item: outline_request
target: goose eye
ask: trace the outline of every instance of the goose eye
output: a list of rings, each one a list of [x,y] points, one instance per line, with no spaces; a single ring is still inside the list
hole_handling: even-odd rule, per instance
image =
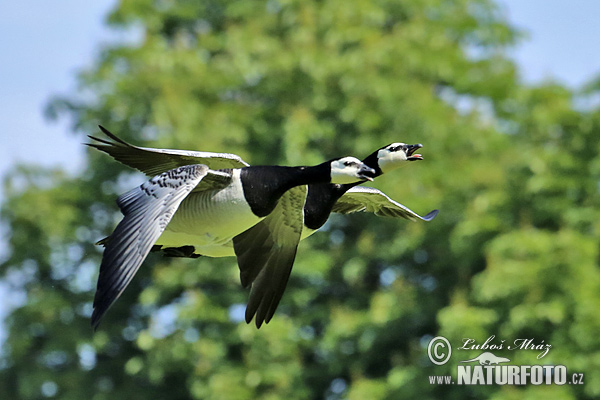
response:
[[[352,166],[356,164],[355,162],[349,161],[345,161],[344,164],[344,166]]]

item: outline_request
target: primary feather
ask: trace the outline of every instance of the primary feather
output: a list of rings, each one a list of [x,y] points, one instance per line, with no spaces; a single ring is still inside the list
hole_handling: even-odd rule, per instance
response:
[[[369,212],[379,216],[394,217],[399,217],[414,221],[416,220],[431,221],[438,214],[438,210],[434,210],[423,217],[401,204],[393,200],[388,196],[379,190],[374,188],[361,186],[357,186],[348,190],[333,206],[332,212],[344,214],[348,214],[356,212]]]
[[[182,150],[166,149],[148,148],[132,145],[119,138],[103,127],[99,126],[103,133],[107,135],[112,141],[91,136],[88,136],[98,143],[87,143],[86,145],[95,148],[108,154],[116,160],[124,164],[139,170],[149,176],[154,176],[175,168],[187,165],[202,164],[207,165],[210,169],[215,170],[233,168],[242,168],[250,165],[234,154]]]
[[[208,172],[208,167],[204,165],[193,165],[180,167],[157,176],[136,188],[120,196],[116,202],[125,216],[107,240],[102,259],[96,293],[93,305],[92,325],[96,328],[101,318],[128,285],[152,247],[165,229],[181,202]]]

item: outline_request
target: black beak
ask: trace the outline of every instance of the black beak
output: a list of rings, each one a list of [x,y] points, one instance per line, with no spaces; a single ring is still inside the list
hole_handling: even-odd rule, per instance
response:
[[[371,168],[364,164],[359,168],[358,177],[365,180],[373,181],[373,179],[376,173],[375,169]]]
[[[423,147],[423,145],[419,143],[417,144],[409,145],[405,145],[405,151],[407,156],[407,160],[410,161],[423,160],[423,156],[420,154],[414,154],[416,150]]]

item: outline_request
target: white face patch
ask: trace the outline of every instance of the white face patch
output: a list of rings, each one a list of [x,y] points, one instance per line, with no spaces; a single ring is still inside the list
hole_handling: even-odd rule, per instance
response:
[[[331,183],[342,184],[352,183],[364,179],[359,176],[360,169],[364,165],[361,161],[354,157],[345,157],[340,159],[332,161],[331,164]]]
[[[399,167],[407,160],[407,155],[404,149],[405,143],[393,143],[378,151],[377,157],[379,166],[383,173],[386,173]]]

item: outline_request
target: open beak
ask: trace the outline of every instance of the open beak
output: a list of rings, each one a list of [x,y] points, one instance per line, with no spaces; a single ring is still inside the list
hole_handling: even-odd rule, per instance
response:
[[[420,154],[415,154],[416,150],[423,147],[423,145],[419,143],[418,144],[410,145],[406,145],[406,150],[407,160],[410,161],[423,160],[423,156]]]
[[[376,173],[375,169],[369,167],[363,164],[360,168],[358,173],[358,177],[365,180],[371,181],[375,180],[372,178],[374,177]]]

